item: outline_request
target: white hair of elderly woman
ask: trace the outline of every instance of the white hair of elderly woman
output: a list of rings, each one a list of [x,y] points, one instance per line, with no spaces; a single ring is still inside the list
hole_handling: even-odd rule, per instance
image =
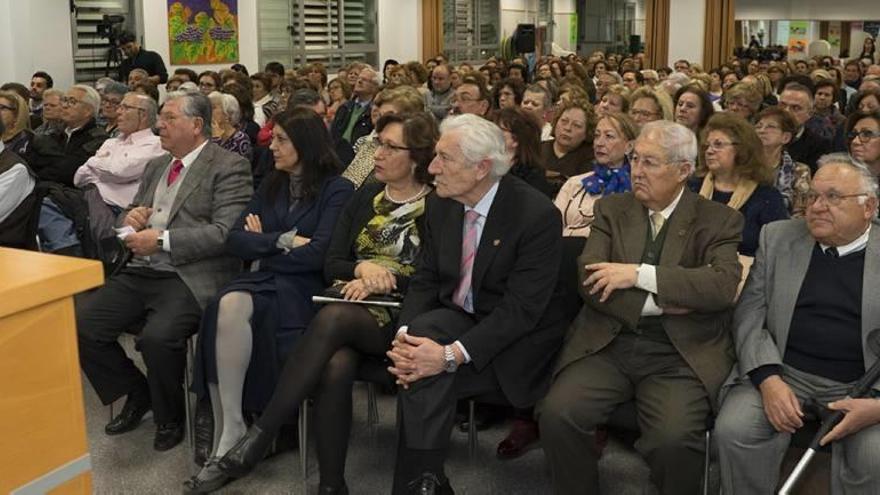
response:
[[[229,120],[231,125],[235,126],[239,123],[241,116],[241,111],[237,100],[233,95],[213,91],[208,96],[212,104],[218,104]]]

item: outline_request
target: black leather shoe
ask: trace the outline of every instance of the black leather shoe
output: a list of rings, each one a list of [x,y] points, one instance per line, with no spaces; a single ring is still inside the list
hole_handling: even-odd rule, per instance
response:
[[[212,411],[212,406],[209,400],[206,398],[197,402],[195,414],[193,435],[194,437],[194,462],[198,465],[205,466],[213,450],[214,430],[214,419]]]
[[[209,459],[202,468],[197,475],[184,482],[183,491],[184,494],[203,494],[212,492],[217,490],[226,484],[230,481],[230,477],[220,470],[218,464],[219,458],[215,457]]]
[[[219,461],[219,466],[222,471],[233,478],[239,478],[246,475],[264,458],[272,444],[272,436],[262,431],[257,425],[252,425],[247,432]]]
[[[448,480],[441,482],[435,474],[426,472],[417,479],[411,482],[407,486],[407,495],[455,495]]]
[[[123,410],[105,426],[105,433],[108,435],[116,435],[130,431],[138,427],[144,415],[151,410],[151,404],[149,392],[133,392],[127,397]]]
[[[154,449],[157,451],[166,451],[176,446],[184,439],[185,433],[184,423],[165,423],[163,424],[158,424],[154,440]]]

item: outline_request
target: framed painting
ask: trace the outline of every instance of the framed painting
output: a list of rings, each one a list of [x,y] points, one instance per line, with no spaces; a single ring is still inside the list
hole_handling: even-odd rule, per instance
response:
[[[238,0],[167,0],[170,65],[196,65],[234,63],[239,61]]]

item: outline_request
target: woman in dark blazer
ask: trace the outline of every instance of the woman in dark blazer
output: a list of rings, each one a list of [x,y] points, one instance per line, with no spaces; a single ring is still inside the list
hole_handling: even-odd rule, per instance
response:
[[[201,471],[185,483],[185,491],[198,493],[211,488],[210,481],[216,481],[216,461],[247,432],[242,411],[261,411],[273,392],[283,358],[291,346],[302,335],[316,311],[311,298],[323,290],[323,266],[333,229],[344,206],[354,190],[351,183],[339,176],[340,165],[332,149],[332,142],[320,116],[308,109],[299,108],[276,115],[271,148],[275,158],[275,169],[261,186],[229,234],[226,245],[229,252],[251,263],[252,268],[225,287],[204,314],[198,342],[193,388],[200,397],[210,396],[216,429],[220,434],[213,451]]]
[[[334,232],[325,267],[326,280],[340,289],[346,300],[361,300],[372,294],[401,293],[405,291],[420,251],[421,225],[428,194],[431,190],[427,171],[439,133],[434,119],[425,112],[413,115],[387,115],[379,119],[375,158],[375,177],[381,184],[366,184],[357,191],[341,217]],[[351,419],[351,390],[360,361],[366,356],[384,357],[396,330],[396,312],[380,307],[346,303],[334,303],[323,307],[312,321],[306,334],[296,345],[287,358],[276,392],[261,416],[248,432],[219,462],[220,469],[233,478],[243,476],[263,457],[280,426],[294,413],[302,400],[309,396],[315,397],[316,435],[321,494],[347,494],[344,473]]]

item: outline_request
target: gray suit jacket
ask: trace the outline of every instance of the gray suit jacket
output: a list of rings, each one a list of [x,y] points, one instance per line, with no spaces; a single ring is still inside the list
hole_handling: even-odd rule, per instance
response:
[[[182,279],[202,307],[236,274],[241,271],[241,260],[226,254],[225,245],[228,233],[253,194],[251,168],[248,162],[238,154],[231,153],[210,141],[184,175],[170,213],[168,225],[171,263],[176,269]],[[155,191],[159,181],[164,179],[172,158],[167,154],[149,161],[146,166],[139,189],[131,205],[117,218],[120,223],[129,210],[137,206],[152,207]]]
[[[734,361],[734,355],[729,328],[730,316],[741,271],[736,251],[743,225],[742,215],[725,205],[705,199],[686,189],[677,207],[667,224],[667,234],[656,273],[658,290],[656,301],[659,305],[688,308],[694,311],[685,315],[664,315],[663,324],[669,339],[703,383],[713,402]],[[648,211],[630,193],[608,195],[596,202],[591,234],[578,261],[579,279],[581,283],[589,275],[584,269],[584,265],[597,262],[640,263],[645,248],[648,225]],[[584,357],[598,352],[614,340],[624,327],[637,328],[648,292],[635,288],[615,291],[605,303],[598,302],[600,294],[590,295],[588,289],[578,284],[585,304],[569,329],[565,344],[557,366],[557,373],[566,366]]]
[[[748,380],[748,373],[763,365],[781,365],[787,343],[789,328],[797,298],[809,265],[815,240],[811,235],[804,219],[793,219],[767,224],[761,232],[759,246],[755,260],[734,313],[734,332],[738,361],[726,384]],[[880,307],[872,297],[880,293],[880,222],[874,220],[870,231],[865,260],[862,308],[862,340],[865,370],[869,368],[877,359],[868,348],[866,338],[871,329],[880,327]]]

